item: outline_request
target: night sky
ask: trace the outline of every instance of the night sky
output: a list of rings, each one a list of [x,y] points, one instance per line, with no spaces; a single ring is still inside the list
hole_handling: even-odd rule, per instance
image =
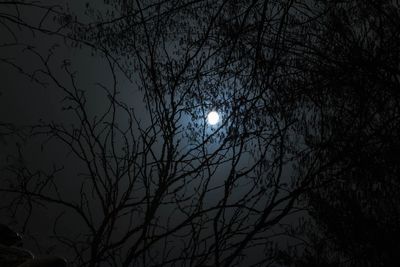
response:
[[[397,252],[400,248],[400,64],[400,8],[396,1],[280,1],[136,0],[80,1],[28,1],[0,1],[0,266],[22,266],[24,262],[30,266],[198,266],[399,266]]]

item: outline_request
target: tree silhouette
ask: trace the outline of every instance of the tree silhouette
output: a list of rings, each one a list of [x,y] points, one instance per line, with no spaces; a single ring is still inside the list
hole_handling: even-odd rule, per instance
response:
[[[367,251],[362,247],[375,238],[358,239],[356,228],[377,229],[369,224],[371,218],[380,218],[380,205],[390,210],[397,206],[386,203],[386,195],[396,196],[395,191],[375,193],[376,177],[382,177],[379,187],[396,180],[395,161],[390,161],[395,151],[398,116],[396,42],[394,31],[397,16],[387,15],[395,9],[386,4],[373,2],[303,3],[292,1],[105,1],[105,5],[86,4],[84,17],[75,10],[28,1],[1,2],[1,22],[11,41],[4,41],[0,49],[21,47],[22,52],[34,59],[34,66],[2,55],[0,62],[15,69],[35,83],[58,91],[63,117],[21,125],[6,121],[0,125],[0,132],[6,144],[18,143],[1,168],[2,211],[19,221],[19,228],[27,234],[36,224],[41,210],[46,209],[55,251],[63,251],[74,266],[275,266],[284,258],[282,241],[293,238],[284,226],[309,208],[317,226],[312,231],[333,236],[327,255],[340,254],[340,259],[359,259]],[[78,66],[86,60],[62,56],[65,46],[83,55],[92,54],[102,71],[95,78],[95,86],[86,85],[90,70]],[[44,49],[26,36],[26,31],[59,44]],[[206,116],[213,109],[220,113],[221,121],[215,126],[207,125]],[[41,11],[34,22],[27,16],[36,9]],[[47,160],[43,168],[34,162],[39,156]],[[51,252],[51,244],[38,246]],[[380,167],[379,175],[371,174],[376,166]],[[332,217],[339,218],[340,223],[333,224]],[[363,207],[372,207],[367,214]],[[19,38],[33,43],[18,42]]]
[[[309,257],[298,259],[298,266],[373,266],[398,266],[397,256],[399,231],[397,224],[399,217],[399,205],[398,190],[399,164],[397,154],[399,150],[399,97],[398,64],[399,56],[397,26],[399,22],[398,7],[395,3],[372,1],[344,1],[340,3],[328,3],[326,9],[325,35],[317,43],[314,39],[314,58],[310,70],[310,96],[319,108],[314,112],[319,130],[309,134],[308,144],[321,152],[320,162],[336,162],[316,179],[316,188],[308,193],[310,214],[316,220],[316,225],[305,231],[316,242],[308,248]]]
[[[70,260],[78,266],[163,266],[167,265],[230,266],[242,263],[264,266],[274,261],[273,230],[281,220],[293,212],[297,197],[308,185],[307,179],[287,172],[286,168],[299,162],[302,157],[295,157],[298,149],[294,143],[295,105],[293,98],[286,99],[288,92],[279,91],[286,83],[285,65],[281,62],[287,54],[281,40],[285,35],[290,2],[275,6],[272,13],[266,11],[269,5],[263,2],[245,3],[211,2],[186,2],[146,3],[137,1],[133,3],[125,2],[121,10],[118,2],[103,14],[88,6],[88,11],[96,21],[84,24],[77,21],[74,15],[59,14],[56,20],[64,26],[57,34],[73,45],[86,45],[102,56],[107,65],[111,83],[99,84],[97,95],[104,94],[106,102],[99,113],[91,110],[87,89],[81,87],[71,63],[65,59],[63,69],[69,79],[61,78],[52,61],[57,50],[53,48],[46,54],[33,47],[25,47],[41,67],[32,72],[22,71],[30,77],[52,85],[64,94],[62,108],[75,116],[70,124],[62,121],[42,122],[30,126],[29,140],[42,140],[42,147],[57,146],[74,158],[76,172],[72,178],[63,176],[66,163],[55,162],[52,170],[37,170],[26,161],[22,144],[14,161],[3,168],[3,177],[8,177],[2,190],[12,200],[5,207],[24,220],[24,229],[28,229],[37,208],[54,206],[52,236],[75,257]],[[120,75],[137,83],[137,95],[143,94],[144,108],[134,107],[121,96]],[[212,108],[222,113],[222,122],[214,128],[205,124],[205,117]],[[65,178],[77,193],[66,195]],[[65,233],[61,230],[75,221],[80,226]],[[31,30],[50,35],[54,32],[27,26]],[[251,253],[261,255],[250,259]]]

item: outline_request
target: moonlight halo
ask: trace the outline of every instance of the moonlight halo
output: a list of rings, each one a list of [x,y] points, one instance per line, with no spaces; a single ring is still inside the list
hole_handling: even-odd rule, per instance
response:
[[[220,116],[219,116],[218,112],[214,111],[211,111],[207,116],[207,120],[208,124],[212,125],[216,125],[219,121],[220,120]]]

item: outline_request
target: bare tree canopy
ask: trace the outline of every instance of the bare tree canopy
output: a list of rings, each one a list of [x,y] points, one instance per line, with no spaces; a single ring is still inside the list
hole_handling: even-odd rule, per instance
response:
[[[0,90],[0,105],[13,94],[6,91],[24,84],[35,91],[25,108],[35,107],[22,119],[14,114],[0,115],[0,143],[4,146],[0,168],[1,213],[5,221],[16,226],[42,254],[58,254],[67,258],[72,266],[301,266],[318,266],[332,264],[336,266],[380,266],[373,260],[360,264],[364,249],[352,249],[362,241],[351,236],[361,217],[355,214],[352,204],[356,203],[376,220],[394,213],[398,203],[386,204],[386,196],[397,197],[397,188],[386,195],[383,191],[371,198],[372,191],[398,184],[397,162],[391,161],[399,147],[399,35],[399,8],[394,1],[321,1],[155,0],[109,0],[102,3],[91,2],[50,4],[45,1],[0,1],[0,67],[6,70],[8,81]],[[313,235],[322,240],[334,236],[327,244],[318,263],[318,247],[312,245]],[[206,119],[211,110],[218,113],[219,121],[213,126]],[[334,216],[346,225],[331,230]],[[298,220],[312,222],[305,228],[299,227]],[[388,253],[386,264],[396,255]]]

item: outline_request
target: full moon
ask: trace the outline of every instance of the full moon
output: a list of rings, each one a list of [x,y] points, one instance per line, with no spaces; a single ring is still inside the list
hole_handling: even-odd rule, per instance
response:
[[[210,125],[214,125],[218,123],[220,119],[219,116],[219,115],[216,111],[211,111],[208,115],[207,117],[207,121]]]

